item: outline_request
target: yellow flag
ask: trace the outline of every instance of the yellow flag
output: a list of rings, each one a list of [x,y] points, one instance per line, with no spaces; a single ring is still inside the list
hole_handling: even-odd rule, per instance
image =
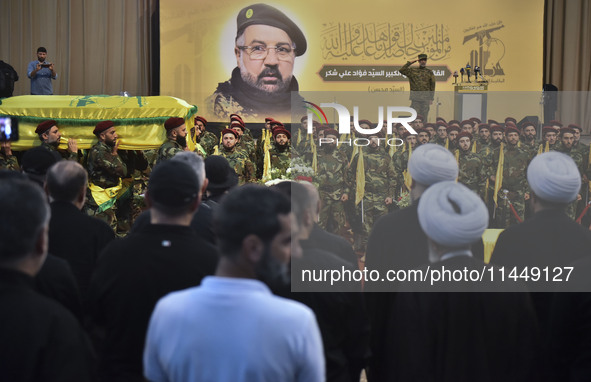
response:
[[[412,182],[412,177],[409,171],[408,170],[408,160],[409,162],[412,154],[412,146],[409,145],[409,151],[407,165],[407,169],[403,171],[403,173],[404,183],[408,190],[410,190]]]
[[[262,180],[265,182],[269,180],[271,180],[270,177],[271,164],[270,159],[269,146],[265,141],[263,144],[264,155]]]
[[[312,152],[312,157],[313,155],[312,162],[312,168],[315,174],[317,173],[317,160],[318,162],[317,155],[317,147],[313,139],[310,141]]]
[[[445,148],[448,149],[449,149],[449,138],[446,138],[445,144]]]
[[[459,150],[457,150],[459,149],[455,150],[455,158],[457,163],[459,164]]]
[[[539,147],[538,151],[538,155],[542,154],[543,152],[543,144],[540,144]]]
[[[296,145],[299,147],[301,143],[302,138],[302,134],[303,134],[302,130],[299,130],[298,133],[297,142],[296,140]]]
[[[219,145],[216,145],[214,149],[214,151],[213,155],[220,155],[219,150]]]
[[[389,156],[392,157],[397,150],[397,146],[394,144],[395,145],[391,145],[389,149]],[[397,143],[396,136],[394,135],[393,134],[391,139],[393,139],[394,143]]]
[[[355,145],[349,162],[349,165],[352,164],[353,161],[356,155],[361,151],[359,146]]]
[[[476,145],[477,147],[476,142],[472,142],[472,147],[471,149],[472,153],[476,153],[477,152],[476,147]]]
[[[360,203],[364,197],[365,185],[365,176],[364,159],[363,152],[361,147],[359,147],[358,152],[359,152],[357,164],[356,175],[356,184],[355,203],[356,205]]]
[[[498,200],[498,193],[502,185],[502,180],[504,164],[504,144],[501,142],[499,153],[499,157],[498,164],[496,172],[493,199],[495,203],[495,205],[498,205],[497,198]]]

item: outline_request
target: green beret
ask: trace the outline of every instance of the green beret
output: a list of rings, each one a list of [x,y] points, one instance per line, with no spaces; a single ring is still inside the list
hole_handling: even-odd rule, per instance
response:
[[[251,25],[267,25],[278,28],[286,32],[295,44],[296,48],[295,55],[300,56],[304,54],[307,48],[307,43],[304,34],[296,24],[283,13],[277,9],[266,4],[259,3],[248,6],[242,9],[237,16],[237,36],[241,35],[245,28]]]

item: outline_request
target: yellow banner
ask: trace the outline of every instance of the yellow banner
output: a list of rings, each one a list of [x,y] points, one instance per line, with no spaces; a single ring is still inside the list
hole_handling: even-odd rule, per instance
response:
[[[280,60],[273,62],[285,82],[291,76],[297,80],[299,91],[330,91],[397,92],[409,90],[408,80],[398,72],[406,62],[415,60],[422,52],[429,56],[427,67],[433,69],[436,79],[436,91],[453,91],[454,72],[471,65],[471,82],[475,82],[474,69],[477,65],[488,81],[488,91],[540,91],[542,86],[544,4],[543,0],[500,0],[483,8],[470,0],[457,0],[452,3],[433,0],[392,2],[361,2],[354,0],[344,0],[338,3],[307,0],[294,2],[276,0],[269,5],[279,10],[301,30],[306,40],[307,48],[304,54],[292,57],[288,64]],[[241,47],[236,47],[237,17],[242,9],[244,18],[261,21],[273,19],[272,24],[280,25],[286,20],[261,14],[252,2],[241,1],[183,0],[160,0],[161,37],[161,94],[178,96],[199,107],[200,114],[213,121],[225,121],[229,112],[233,110],[254,122],[261,122],[268,116],[287,121],[291,117],[269,108],[250,113],[249,107],[223,97],[216,89],[234,87],[237,78],[243,81],[254,78],[259,92],[246,94],[250,100],[263,101],[266,96],[280,95],[277,87],[266,92],[263,85],[266,65],[262,61],[250,60],[253,56],[249,48],[252,41],[244,41]],[[269,49],[267,54],[277,58],[277,52]],[[269,37],[269,45],[273,46],[275,40]],[[466,71],[464,81],[468,80]]]
[[[129,97],[96,95],[98,96],[21,96],[2,99],[0,105],[0,116],[16,116],[19,120],[20,141],[12,143],[12,148],[18,150],[27,149],[41,144],[35,129],[41,121],[51,119],[56,120],[62,136],[60,148],[66,150],[68,138],[76,139],[79,149],[89,149],[97,140],[92,132],[96,124],[102,120],[111,120],[115,122],[121,149],[141,150],[157,148],[166,140],[164,122],[171,117],[182,117],[186,119],[187,130],[194,126],[193,117],[197,112],[197,108],[180,99],[166,96],[142,97]]]

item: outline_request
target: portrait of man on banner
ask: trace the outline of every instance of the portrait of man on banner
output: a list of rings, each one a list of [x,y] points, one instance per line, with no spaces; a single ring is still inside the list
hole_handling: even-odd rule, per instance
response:
[[[237,30],[234,49],[237,65],[233,70],[229,80],[218,84],[217,89],[206,101],[210,113],[220,118],[228,118],[230,114],[235,113],[247,118],[260,118],[268,115],[279,116],[291,116],[292,92],[299,92],[299,85],[293,74],[296,58],[306,53],[307,41],[302,31],[287,15],[275,8],[265,4],[255,4],[242,9],[237,16]],[[297,98],[303,100],[298,93]]]

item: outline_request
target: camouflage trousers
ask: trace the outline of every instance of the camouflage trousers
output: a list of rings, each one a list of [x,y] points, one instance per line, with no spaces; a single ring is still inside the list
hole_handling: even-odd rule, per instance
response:
[[[515,211],[521,220],[524,221],[525,209],[525,193],[522,191],[512,191],[507,194],[507,198],[505,200],[503,190],[500,190],[497,199],[498,205],[494,211],[494,228],[499,228],[504,229],[519,223],[510,205],[512,204]]]
[[[128,193],[117,199],[113,205],[107,209],[101,210],[95,201],[89,189],[87,189],[87,199],[82,211],[88,215],[95,217],[104,221],[112,228],[116,235],[121,237],[125,236],[131,227],[132,221],[132,207],[130,194]]]
[[[344,203],[339,200],[335,200],[331,198],[326,194],[320,191],[321,204],[319,225],[328,232],[334,233],[345,238],[347,236],[347,232],[349,228],[347,222]]]
[[[354,246],[355,253],[365,253],[367,245],[368,238],[375,222],[380,217],[388,213],[388,207],[384,202],[385,196],[381,194],[370,194],[366,193],[362,202],[357,205],[357,209],[360,217],[362,217],[361,226],[361,230],[355,231]]]
[[[410,107],[416,110],[417,114],[422,116],[425,123],[427,122],[428,115],[430,107],[430,101],[428,100],[425,101],[421,100],[411,100],[411,104]]]

